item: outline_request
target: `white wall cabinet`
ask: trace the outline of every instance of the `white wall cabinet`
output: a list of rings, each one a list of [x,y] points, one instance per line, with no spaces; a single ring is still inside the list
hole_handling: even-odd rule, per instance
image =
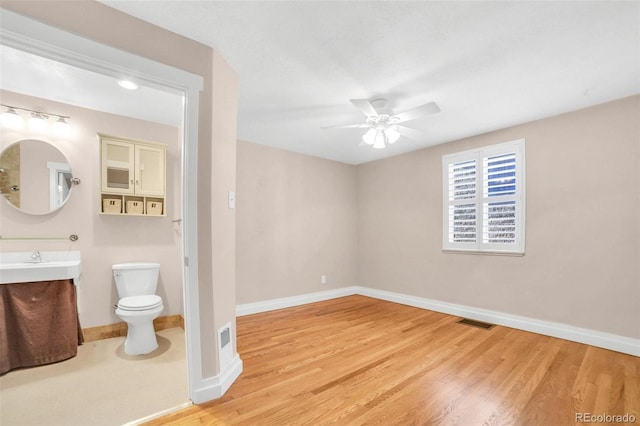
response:
[[[100,213],[107,214],[161,216],[166,216],[166,145],[157,143],[122,138],[99,133],[101,146],[100,154],[101,158],[101,186]]]

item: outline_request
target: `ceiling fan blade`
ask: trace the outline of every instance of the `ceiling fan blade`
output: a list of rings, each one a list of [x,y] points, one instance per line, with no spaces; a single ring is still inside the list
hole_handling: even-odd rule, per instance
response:
[[[420,106],[407,111],[401,113],[394,116],[397,120],[396,122],[399,123],[416,119],[429,115],[438,113],[441,110],[435,102],[430,102]]]
[[[344,128],[367,128],[371,127],[371,125],[363,123],[361,124],[344,125],[332,126],[328,126],[320,127],[323,129]]]
[[[398,125],[397,127],[398,131],[401,135],[414,140],[420,140],[424,138],[424,133],[416,129],[410,128],[402,125]]]
[[[379,116],[377,112],[374,108],[369,100],[365,99],[351,99],[350,102],[357,108],[366,116],[368,117],[375,116]]]

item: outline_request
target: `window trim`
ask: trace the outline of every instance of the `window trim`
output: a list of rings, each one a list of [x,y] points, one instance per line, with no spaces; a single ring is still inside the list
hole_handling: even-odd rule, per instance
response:
[[[512,141],[444,155],[442,159],[442,201],[443,224],[442,231],[442,252],[449,253],[488,254],[523,256],[525,252],[526,218],[526,184],[525,139],[518,139]],[[516,202],[516,222],[517,226],[515,242],[511,244],[489,243],[484,243],[482,239],[484,227],[484,202],[488,199],[484,198],[483,159],[513,152],[516,158],[516,193],[512,196],[505,197]],[[475,204],[476,212],[476,242],[449,242],[449,207],[456,204]],[[449,165],[471,160],[476,160],[476,171],[475,194],[474,198],[467,200],[449,201]]]

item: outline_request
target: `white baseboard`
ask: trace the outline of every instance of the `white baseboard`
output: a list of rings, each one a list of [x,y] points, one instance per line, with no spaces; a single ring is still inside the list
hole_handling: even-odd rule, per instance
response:
[[[204,379],[196,389],[191,398],[194,404],[198,404],[220,398],[240,375],[243,368],[243,364],[238,354],[236,353],[234,358],[224,370],[217,376],[205,379]]]
[[[342,297],[356,294],[356,287],[343,287],[343,288],[324,291],[295,296],[276,299],[239,305],[236,306],[236,315],[241,316],[281,309]]]
[[[328,291],[241,305],[236,306],[236,311],[239,316],[296,306],[356,294],[462,317],[495,324],[586,344],[636,356],[640,356],[640,339],[636,339],[573,326],[494,311],[477,308],[397,293],[358,286],[353,286]]]
[[[158,418],[189,407],[193,405],[192,401],[189,401],[174,407],[166,409],[161,411],[138,419],[124,424],[121,426],[136,426],[141,425],[150,421]]]
[[[572,326],[564,324],[534,319],[526,317],[450,303],[364,287],[356,287],[357,294],[394,302],[416,307],[491,323],[586,344],[616,351],[640,357],[640,339],[636,339]]]

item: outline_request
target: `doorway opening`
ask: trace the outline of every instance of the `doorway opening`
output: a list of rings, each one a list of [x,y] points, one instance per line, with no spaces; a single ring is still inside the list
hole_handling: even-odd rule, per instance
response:
[[[117,79],[124,75],[134,78],[143,86],[181,96],[182,101],[181,116],[181,141],[182,159],[181,163],[182,197],[180,220],[182,227],[182,268],[188,390],[190,399],[202,385],[198,297],[196,212],[197,206],[197,147],[199,94],[203,84],[200,76],[86,39],[82,37],[47,25],[15,13],[3,9],[0,26],[0,44],[8,47],[90,72]]]

